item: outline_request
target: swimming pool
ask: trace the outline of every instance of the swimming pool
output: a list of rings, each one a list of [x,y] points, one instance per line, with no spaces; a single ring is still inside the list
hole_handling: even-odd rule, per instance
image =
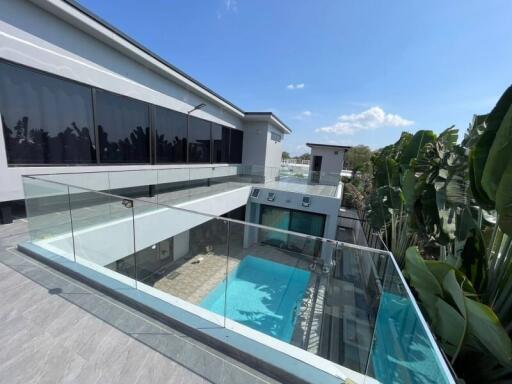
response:
[[[227,282],[227,293],[225,280],[219,284],[201,301],[200,306],[204,308],[266,334],[287,342],[292,338],[298,311],[308,284],[310,276],[310,272],[252,256],[247,256],[240,263],[237,268],[228,275]]]

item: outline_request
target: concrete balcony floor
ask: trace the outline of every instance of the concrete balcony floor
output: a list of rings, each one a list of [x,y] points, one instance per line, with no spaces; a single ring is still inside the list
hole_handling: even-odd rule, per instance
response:
[[[214,383],[275,383],[276,381],[157,321],[16,251],[15,245],[28,238],[26,221],[17,219],[13,224],[0,226],[0,336],[0,341],[3,347],[0,351],[0,381],[8,383]]]

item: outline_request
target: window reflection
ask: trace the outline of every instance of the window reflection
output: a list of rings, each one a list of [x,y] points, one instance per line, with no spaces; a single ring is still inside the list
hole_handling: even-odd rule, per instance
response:
[[[92,113],[92,98],[90,88],[68,81],[63,80],[15,65],[0,62],[0,112],[2,116],[2,121],[8,164],[65,164],[92,163],[96,162]]]
[[[162,163],[181,163],[186,162],[187,144],[187,115],[160,107],[156,107],[155,116],[156,148],[157,162]]]
[[[149,162],[149,116],[148,105],[143,102],[103,91],[96,91],[96,115],[100,147],[100,156],[101,162],[112,163],[145,163]]]
[[[190,116],[189,119],[188,138],[189,144],[189,156],[188,161],[197,163],[201,162],[208,163],[210,162],[210,122]]]

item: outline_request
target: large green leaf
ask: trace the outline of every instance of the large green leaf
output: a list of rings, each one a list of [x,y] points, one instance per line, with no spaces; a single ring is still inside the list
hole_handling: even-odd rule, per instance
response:
[[[502,177],[496,194],[496,210],[498,214],[498,224],[501,230],[511,237],[512,235],[512,154],[511,152],[508,165]]]
[[[421,153],[424,147],[427,143],[431,143],[435,140],[436,136],[432,131],[428,130],[421,130],[416,132],[412,138],[404,149],[402,155],[400,159],[400,166],[403,170],[408,169],[412,160],[420,161]]]
[[[406,252],[406,259],[405,268],[413,286],[418,294],[424,307],[429,315],[433,320],[436,316],[436,307],[437,297],[442,297],[443,293],[442,286],[426,266],[424,261],[420,255],[417,247],[409,247]]]
[[[452,359],[456,358],[464,339],[467,321],[455,308],[443,300],[438,298],[435,303],[436,315],[436,319],[432,322],[432,326],[435,333],[439,338],[445,351]]]
[[[489,210],[493,210],[495,206],[493,201],[488,197],[481,184],[481,176],[483,172],[483,167],[485,164],[486,155],[484,155],[482,151],[478,151],[474,146],[470,151],[468,159],[468,163],[470,184],[472,194],[477,203],[483,208]]]
[[[502,120],[497,131],[488,155],[482,175],[482,186],[488,195],[492,200],[496,200],[497,191],[504,173],[507,168],[510,168],[510,162],[512,151],[512,105],[511,105]]]
[[[468,318],[469,332],[480,342],[482,347],[490,353],[505,367],[512,367],[512,343],[509,337],[501,325],[499,320],[491,308],[472,299],[465,297],[465,303],[468,313]]]
[[[428,269],[431,274],[435,277],[439,284],[442,284],[448,273],[453,272],[459,284],[463,290],[467,295],[475,296],[476,292],[474,288],[471,283],[464,274],[453,266],[447,263],[438,261],[426,260],[425,259],[424,264]]]
[[[487,160],[497,132],[512,103],[512,86],[507,89],[491,112],[487,117],[484,124],[479,125],[484,129],[475,145],[471,148],[470,155],[470,170],[471,184],[474,196],[478,203],[485,209],[493,209],[493,205],[494,199],[487,192],[482,183],[482,180]],[[491,190],[488,185],[487,189]]]
[[[418,179],[415,175],[413,170],[407,169],[402,176],[401,185],[404,201],[405,206],[408,211],[412,211],[413,208],[416,201],[419,197],[419,193],[422,193],[417,188],[418,183]]]

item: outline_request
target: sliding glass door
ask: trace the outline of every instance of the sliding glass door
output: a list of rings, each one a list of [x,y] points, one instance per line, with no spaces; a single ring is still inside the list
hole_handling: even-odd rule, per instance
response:
[[[265,205],[261,205],[260,224],[267,226],[301,233],[313,236],[322,237],[324,233],[325,219],[325,215]],[[294,251],[299,251],[306,254],[315,255],[318,253],[317,244],[314,240],[303,237],[293,236],[289,239],[287,234],[274,231],[268,231],[262,230],[260,233],[260,241],[266,244]]]
[[[284,230],[288,230],[290,225],[290,210],[265,205],[261,205],[261,210],[260,223],[263,225]],[[287,247],[288,238],[288,234],[275,231],[261,231],[261,236],[260,241],[264,242],[264,243],[282,248]]]

